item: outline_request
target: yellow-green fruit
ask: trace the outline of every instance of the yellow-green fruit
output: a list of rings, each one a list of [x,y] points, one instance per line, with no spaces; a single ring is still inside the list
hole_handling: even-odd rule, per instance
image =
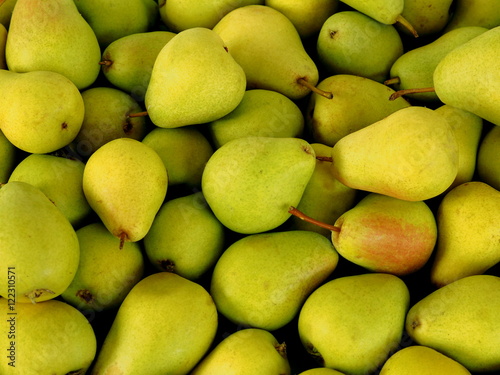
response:
[[[7,31],[6,27],[2,24],[0,22],[0,69],[7,69],[7,67],[5,57],[5,49],[7,38]]]
[[[17,1],[18,0],[3,0],[1,5],[0,8],[0,23],[4,25],[7,29],[9,26],[12,13],[12,11]]]
[[[7,182],[12,171],[16,165],[16,149],[8,139],[4,135],[0,129],[0,183],[4,183]]]
[[[493,126],[486,134],[480,144],[477,157],[477,172],[480,180],[500,191],[500,163],[497,161],[500,160],[500,126]]]
[[[429,36],[433,36],[442,31],[446,25],[450,18],[451,14],[450,8],[452,4],[453,0],[405,0],[402,15],[414,28],[420,37]],[[410,34],[408,30],[400,25],[397,25],[399,30],[400,30],[406,34]]]
[[[314,368],[302,372],[298,375],[344,375],[344,373],[342,373],[333,369],[327,368]]]

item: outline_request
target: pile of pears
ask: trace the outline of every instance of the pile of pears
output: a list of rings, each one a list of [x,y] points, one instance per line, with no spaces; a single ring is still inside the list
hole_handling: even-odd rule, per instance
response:
[[[498,374],[500,370],[500,51],[500,11],[498,0],[236,0],[130,0],[118,2],[91,0],[0,0],[0,313],[2,313],[0,374],[53,375],[379,375]]]

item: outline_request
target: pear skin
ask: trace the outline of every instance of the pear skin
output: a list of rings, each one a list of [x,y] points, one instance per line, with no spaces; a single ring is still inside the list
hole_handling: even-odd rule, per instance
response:
[[[447,32],[451,30],[469,26],[478,26],[490,29],[494,27],[500,26],[500,14],[498,11],[498,3],[494,0],[457,0],[453,14],[444,31]]]
[[[497,162],[500,157],[500,126],[493,126],[487,131],[480,144],[477,156],[477,163],[476,168],[479,180],[488,184],[494,188],[500,191],[500,164]]]
[[[402,15],[414,28],[420,37],[430,36],[434,36],[441,32],[447,24],[450,19],[451,13],[452,0],[405,0]],[[400,25],[396,25],[400,31],[407,35],[411,33],[408,30]]]
[[[8,34],[6,27],[2,24],[0,22],[0,69],[7,69],[6,61],[5,56],[5,50],[7,38],[7,34]]]
[[[16,149],[8,139],[4,135],[0,129],[0,183],[6,183],[9,178],[11,173],[17,164],[17,153]]]
[[[299,373],[299,375],[345,375],[345,374],[333,369],[328,368],[324,367],[317,367],[319,368],[315,368],[303,371],[304,372]]]

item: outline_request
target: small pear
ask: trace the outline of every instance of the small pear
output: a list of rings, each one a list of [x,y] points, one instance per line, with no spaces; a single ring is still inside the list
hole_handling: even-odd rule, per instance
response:
[[[272,333],[265,330],[254,328],[245,328],[237,331],[227,336],[211,350],[208,354],[195,368],[190,374],[193,375],[213,375],[211,374],[224,375],[236,374],[243,375],[270,374],[291,375],[290,365],[286,355],[286,343],[280,344]]]
[[[7,182],[11,173],[17,164],[17,150],[12,144],[5,136],[0,129],[0,184]]]
[[[489,29],[495,27],[500,26],[500,12],[498,12],[498,2],[495,0],[456,0],[454,6],[454,10],[449,21],[444,30],[445,32],[462,27],[473,26],[477,26],[484,27]]]
[[[500,322],[497,317],[500,309],[500,277],[489,275],[473,275],[455,281],[431,293],[411,306],[406,318],[406,330],[410,337],[418,344],[432,348],[460,363],[471,372],[494,372],[500,370],[500,353],[498,349],[500,345]]]
[[[500,126],[494,126],[488,130],[480,143],[477,156],[477,173],[480,181],[484,182],[496,189],[500,191],[500,163],[497,162],[500,158]]]
[[[91,375],[124,374],[148,375],[155,374],[188,374],[209,350],[215,337],[218,325],[217,311],[210,295],[201,285],[169,272],[160,272],[149,275],[138,282],[127,295],[120,307],[102,346],[92,371]],[[130,345],[133,341],[138,345]]]
[[[105,144],[92,154],[86,163],[83,178],[83,190],[89,204],[112,234],[120,240],[120,248],[124,241],[135,242],[142,239],[148,232],[154,219],[166,196],[168,181],[167,171],[161,159],[154,149],[136,140],[129,138],[118,138]]]
[[[404,7],[401,15],[412,25],[420,37],[433,36],[438,35],[444,28],[450,19],[452,12],[452,0],[404,0]],[[400,31],[406,34],[410,34],[407,28],[396,25]]]
[[[321,366],[331,368],[347,374],[358,375],[370,374],[383,364],[392,351],[397,348],[403,334],[405,318],[410,302],[409,290],[403,281],[396,276],[383,273],[369,273],[342,277],[331,280],[317,288],[307,299],[302,307],[298,320],[298,331],[300,339],[308,353],[319,362]]]
[[[260,328],[272,331],[281,328],[290,322],[297,314],[308,295],[324,281],[335,270],[338,260],[338,255],[329,240],[318,233],[307,231],[284,231],[249,235],[238,240],[227,248],[216,263],[212,276],[210,291],[219,312],[235,324]]]

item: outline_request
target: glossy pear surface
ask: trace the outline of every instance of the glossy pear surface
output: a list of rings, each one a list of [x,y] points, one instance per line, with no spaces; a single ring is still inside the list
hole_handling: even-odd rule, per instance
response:
[[[402,15],[414,28],[420,37],[431,36],[435,36],[442,31],[450,19],[451,13],[452,0],[405,0]],[[398,30],[406,34],[410,34],[406,28],[402,27],[398,27]]]
[[[444,31],[446,32],[457,28],[471,26],[477,26],[484,27],[489,29],[495,27],[500,26],[500,12],[498,12],[498,3],[494,0],[457,0],[453,14]]]

